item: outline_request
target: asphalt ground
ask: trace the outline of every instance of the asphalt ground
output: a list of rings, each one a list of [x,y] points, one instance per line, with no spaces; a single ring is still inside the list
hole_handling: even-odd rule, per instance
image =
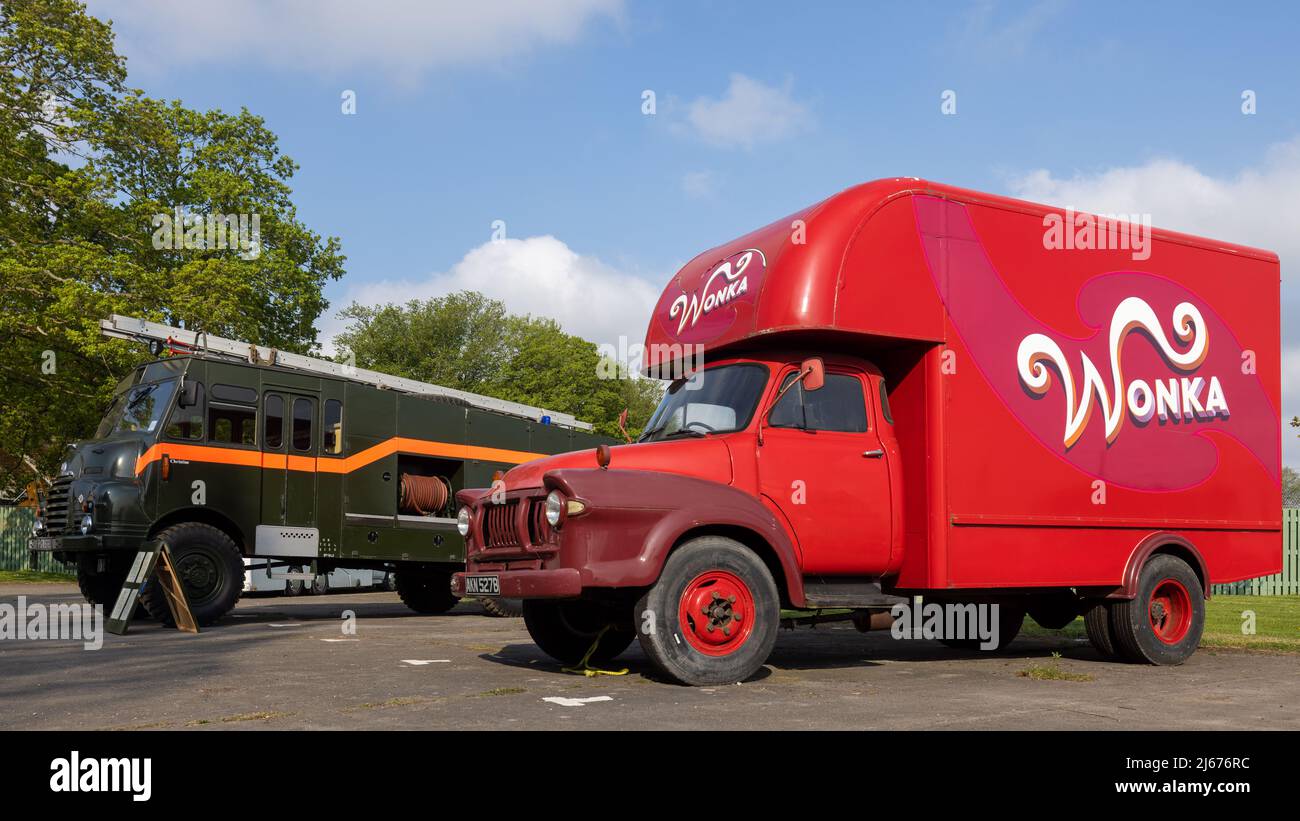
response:
[[[659,681],[636,643],[617,661],[627,675],[589,677],[565,672],[532,644],[521,620],[490,617],[477,602],[463,602],[449,614],[426,617],[409,612],[393,593],[370,592],[298,597],[245,597],[224,621],[194,636],[138,620],[126,636],[105,635],[101,650],[87,650],[77,641],[0,640],[0,729],[711,729],[1300,729],[1300,656],[1202,648],[1181,667],[1161,668],[1102,661],[1086,642],[1060,637],[1020,638],[1001,654],[963,653],[930,641],[894,640],[887,631],[861,634],[846,623],[783,631],[767,666],[747,683],[693,689]],[[0,585],[0,602],[80,603],[74,585]],[[1043,666],[1064,676],[1040,680],[1021,674]],[[344,610],[355,613],[355,635],[344,632]]]

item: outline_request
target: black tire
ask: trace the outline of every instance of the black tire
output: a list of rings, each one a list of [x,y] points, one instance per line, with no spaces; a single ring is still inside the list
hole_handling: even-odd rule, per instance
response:
[[[547,655],[565,665],[574,665],[580,662],[600,635],[600,643],[588,660],[590,664],[602,664],[610,661],[623,652],[636,637],[627,615],[605,605],[580,599],[542,600],[535,599],[522,601],[522,613],[526,628],[535,644]],[[608,627],[602,636],[601,631]]]
[[[321,573],[314,578],[310,586],[310,592],[314,595],[325,595],[330,591],[327,574]]]
[[[1004,651],[1018,635],[1022,627],[1026,614],[1025,603],[1018,601],[998,601],[997,642],[997,646],[985,651],[982,646],[983,642],[980,638],[952,639],[940,639],[941,643],[950,648],[972,651],[999,652]],[[991,604],[995,602],[969,602],[977,604]]]
[[[1179,665],[1192,655],[1199,643],[1204,626],[1205,610],[1204,591],[1196,574],[1186,562],[1172,555],[1160,554],[1149,558],[1140,572],[1135,599],[1115,602],[1110,607],[1110,620],[1116,648],[1121,656],[1130,662],[1163,665]]]
[[[719,685],[743,681],[754,675],[768,659],[776,640],[780,613],[779,591],[768,568],[754,552],[730,538],[707,536],[688,541],[670,555],[657,582],[638,601],[633,615],[641,646],[659,670],[674,681],[688,685]]]
[[[483,597],[478,600],[490,616],[508,618],[517,618],[523,615],[523,599]]]
[[[1091,602],[1085,607],[1084,616],[1085,629],[1089,640],[1095,650],[1106,660],[1113,660],[1118,656],[1111,624],[1110,606],[1108,602],[1103,601]]]
[[[223,531],[206,524],[191,522],[169,527],[154,537],[166,543],[172,562],[185,593],[190,611],[199,626],[212,625],[232,610],[241,596],[245,571],[242,555],[233,540]],[[141,589],[140,601],[153,618],[168,626],[175,625],[164,594],[155,574]]]
[[[395,585],[400,598],[406,606],[415,612],[423,614],[438,614],[445,613],[456,605],[459,599],[452,594],[450,588],[451,571],[418,569],[413,568],[395,571]]]
[[[78,585],[83,596],[89,603],[102,605],[109,611],[115,605],[130,568],[131,563],[128,556],[128,561],[120,561],[115,558],[109,558],[107,569],[101,573],[92,572],[93,562],[90,567],[82,564],[78,564],[77,575]]]
[[[303,580],[296,579],[288,579],[286,583],[285,589],[283,594],[287,597],[294,597],[301,596],[305,591]]]
[[[1073,623],[1080,614],[1080,601],[1071,589],[1063,589],[1032,595],[1028,601],[1027,614],[1042,628],[1052,630],[1060,630]]]

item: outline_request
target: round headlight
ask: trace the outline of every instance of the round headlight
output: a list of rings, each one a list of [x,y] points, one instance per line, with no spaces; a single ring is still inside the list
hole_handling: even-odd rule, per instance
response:
[[[471,514],[468,507],[462,506],[459,510],[457,516],[457,529],[462,537],[468,536],[470,529]]]
[[[558,491],[553,491],[546,497],[545,504],[545,517],[548,523],[552,527],[557,527],[561,519],[565,503],[563,495]]]
[[[38,536],[42,534],[46,528],[42,517],[38,517],[34,520],[32,529],[34,535]]]
[[[83,536],[89,533],[93,526],[93,517],[89,514],[87,514],[82,517],[80,524],[80,531]]]

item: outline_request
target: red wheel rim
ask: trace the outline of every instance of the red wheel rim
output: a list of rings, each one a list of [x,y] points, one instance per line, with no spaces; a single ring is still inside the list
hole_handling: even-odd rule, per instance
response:
[[[1148,610],[1151,627],[1157,638],[1167,644],[1176,644],[1186,637],[1192,623],[1192,604],[1191,597],[1184,585],[1173,579],[1165,579],[1158,583],[1153,590],[1149,599]]]
[[[748,587],[738,576],[726,571],[714,570],[699,575],[687,585],[681,597],[679,607],[679,622],[682,633],[692,647],[702,653],[713,656],[728,655],[744,644],[753,630],[755,618],[754,598]]]

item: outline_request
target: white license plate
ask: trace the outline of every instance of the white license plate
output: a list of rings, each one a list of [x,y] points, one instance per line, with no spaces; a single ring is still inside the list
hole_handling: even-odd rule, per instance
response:
[[[483,596],[500,596],[499,577],[495,575],[483,575],[479,576],[465,576],[465,589],[466,595]]]
[[[54,537],[34,537],[29,539],[28,548],[33,551],[50,551],[55,550],[58,546],[58,540]]]

